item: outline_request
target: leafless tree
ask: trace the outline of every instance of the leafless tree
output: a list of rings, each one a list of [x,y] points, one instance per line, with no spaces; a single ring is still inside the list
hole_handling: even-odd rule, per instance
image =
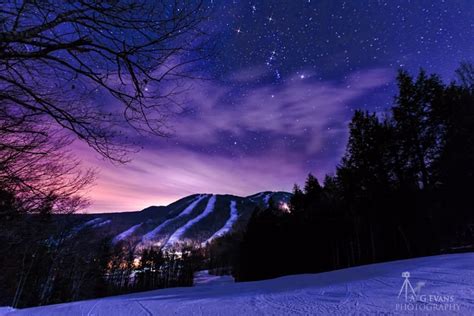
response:
[[[466,61],[461,63],[459,67],[456,71],[457,79],[460,81],[461,85],[465,87],[465,88],[474,89],[474,63],[468,62]]]
[[[47,206],[55,212],[69,212],[84,205],[84,199],[78,198],[78,193],[90,184],[93,177],[92,171],[80,171],[79,163],[67,150],[67,146],[76,138],[82,140],[104,157],[116,162],[126,162],[130,148],[127,126],[139,132],[145,131],[162,136],[168,133],[166,117],[180,107],[175,97],[183,88],[182,81],[192,76],[191,65],[202,59],[206,50],[205,35],[199,28],[207,13],[200,0],[117,1],[76,0],[66,1],[41,0],[1,1],[0,12],[0,185],[22,203],[21,208],[36,213]]]
[[[192,65],[202,59],[206,51],[205,35],[199,27],[206,18],[207,10],[199,0],[163,0],[159,1],[141,0],[111,0],[107,1],[83,0],[56,1],[51,0],[2,1],[0,11],[0,103],[6,119],[20,125],[25,121],[34,121],[40,118],[43,123],[56,125],[71,132],[103,156],[114,161],[123,162],[127,160],[128,147],[124,145],[128,132],[122,128],[127,125],[139,132],[145,131],[162,136],[167,135],[169,131],[166,122],[167,117],[180,107],[175,97],[183,89],[182,80],[193,76]],[[37,126],[24,132],[40,134],[44,132],[43,126]]]
[[[72,138],[62,135],[61,131],[53,132],[44,128],[42,135],[37,129],[35,133],[21,133],[14,136],[0,133],[0,190],[12,194],[16,202],[14,206],[15,211],[27,213],[71,213],[86,206],[88,200],[81,196],[81,191],[89,187],[94,179],[94,170],[82,169],[78,160],[69,152],[65,148],[70,142]],[[2,211],[0,207],[0,217],[9,215],[9,210],[7,206]],[[21,127],[27,127],[24,123]],[[1,130],[5,126],[0,126]]]
[[[67,148],[76,139],[80,139],[105,158],[120,163],[128,160],[130,131],[150,133],[161,136],[168,135],[167,117],[182,108],[175,98],[185,87],[182,83],[193,77],[193,66],[203,58],[208,50],[205,35],[199,27],[207,17],[207,10],[200,0],[65,0],[0,0],[0,245],[0,265],[9,271],[2,278],[2,290],[9,291],[16,305],[21,301],[25,286],[32,277],[32,266],[39,264],[38,253],[46,252],[58,256],[62,253],[51,245],[51,225],[38,225],[39,217],[28,214],[70,213],[83,208],[87,203],[84,193],[94,180],[94,171],[81,168],[79,161]]]

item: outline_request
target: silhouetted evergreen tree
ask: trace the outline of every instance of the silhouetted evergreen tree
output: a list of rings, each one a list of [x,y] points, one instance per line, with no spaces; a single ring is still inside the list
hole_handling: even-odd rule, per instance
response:
[[[461,82],[445,85],[436,74],[428,76],[422,70],[416,78],[401,70],[397,78],[399,90],[390,114],[383,118],[376,114],[363,111],[356,111],[349,125],[349,137],[345,153],[334,176],[326,176],[323,187],[313,175],[308,175],[303,191],[295,184],[289,215],[272,209],[255,211],[249,223],[241,244],[239,262],[235,274],[238,280],[254,280],[286,274],[323,271],[369,263],[442,253],[456,249],[474,249],[474,207],[472,201],[474,174],[474,66],[464,63],[457,72]]]

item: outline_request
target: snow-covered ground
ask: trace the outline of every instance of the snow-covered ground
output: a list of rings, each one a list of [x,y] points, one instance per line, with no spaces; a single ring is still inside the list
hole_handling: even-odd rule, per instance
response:
[[[233,283],[234,281],[233,277],[229,275],[217,276],[219,275],[211,275],[208,270],[202,270],[204,271],[199,271],[195,273],[194,278],[194,286],[198,287],[201,286],[212,286],[226,284]]]
[[[80,231],[85,228],[90,227],[92,227],[105,221],[101,218],[95,218],[79,225],[73,229],[73,232],[76,233]]]
[[[116,236],[112,241],[113,244],[116,244],[121,241],[131,236],[143,223],[139,223],[139,224],[134,225],[125,231]]]
[[[355,315],[392,315],[405,314],[428,315],[474,315],[474,253],[467,253],[420,258],[358,267],[325,273],[288,276],[264,281],[240,283],[227,283],[218,278],[213,282],[206,278],[206,274],[200,276],[203,282],[198,282],[199,286],[191,288],[173,288],[86,301],[27,309],[14,311],[6,315],[112,315],[116,316],[123,315]],[[403,279],[402,272],[409,271],[411,276]],[[405,297],[404,280],[407,291],[407,301]],[[412,294],[412,287],[416,295]]]
[[[96,224],[95,223],[92,227],[91,225],[91,228],[97,228],[107,225],[111,223],[111,220],[105,220],[100,222]]]
[[[216,200],[216,196],[212,195],[209,199],[205,209],[204,210],[204,211],[195,217],[191,219],[182,226],[175,231],[169,238],[166,244],[165,243],[165,248],[173,246],[176,243],[182,239],[182,237],[190,227],[191,227],[207,216],[212,212],[213,212]]]
[[[164,227],[170,223],[175,221],[180,218],[188,215],[192,212],[199,202],[204,199],[207,195],[199,195],[179,214],[177,216],[167,220],[162,223],[154,229],[146,234],[142,237],[142,243],[146,243],[156,238],[156,237],[161,231]]]
[[[228,233],[232,228],[235,222],[237,221],[238,217],[238,213],[236,205],[236,201],[231,201],[230,206],[230,214],[229,218],[226,222],[223,227],[216,232],[209,238],[204,242],[200,245],[204,247],[207,243],[209,243],[216,238],[220,237]]]
[[[264,198],[265,205],[268,207],[269,205],[269,201],[271,197],[273,194],[274,193],[271,193],[267,194]]]

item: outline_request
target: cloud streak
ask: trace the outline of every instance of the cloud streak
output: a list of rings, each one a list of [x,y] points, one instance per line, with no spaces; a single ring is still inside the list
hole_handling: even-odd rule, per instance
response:
[[[287,190],[292,183],[297,180],[304,171],[288,157],[269,157],[263,161],[260,156],[248,157],[237,160],[219,156],[212,157],[187,150],[180,149],[169,151],[143,151],[138,154],[133,161],[126,166],[116,166],[104,161],[98,161],[90,157],[86,159],[88,164],[93,164],[101,169],[100,175],[95,188],[91,193],[93,204],[90,211],[98,212],[139,210],[151,205],[165,205],[187,195],[198,193],[213,193],[245,195],[269,189],[278,190]]]
[[[266,190],[291,190],[293,183],[301,183],[309,171],[320,177],[333,169],[342,152],[347,135],[347,123],[356,102],[389,82],[394,74],[384,69],[375,69],[349,74],[344,82],[321,81],[312,76],[301,78],[297,76],[277,85],[273,84],[246,85],[246,78],[266,76],[260,68],[254,71],[243,71],[230,77],[231,84],[209,81],[194,86],[183,98],[190,111],[176,117],[173,123],[175,135],[172,141],[156,140],[145,141],[149,147],[132,157],[134,161],[124,166],[117,166],[96,159],[90,150],[78,147],[79,154],[87,164],[101,170],[97,184],[91,194],[93,204],[89,211],[100,212],[139,210],[151,205],[165,205],[186,195],[198,193],[228,193],[243,196]],[[251,141],[254,134],[267,134],[266,140],[255,150],[248,152],[230,144],[226,137],[230,136],[245,143]]]
[[[211,144],[219,142],[219,136],[223,133],[229,133],[239,137],[252,132],[263,132],[278,135],[284,135],[304,138],[306,142],[306,149],[308,153],[314,153],[321,149],[336,133],[332,127],[337,126],[343,134],[348,113],[346,109],[349,105],[375,88],[382,86],[389,82],[393,76],[392,72],[385,69],[373,69],[368,71],[351,74],[345,82],[339,83],[312,80],[311,76],[304,79],[296,77],[281,85],[264,85],[260,87],[249,89],[244,89],[243,94],[231,104],[227,104],[224,99],[228,100],[234,88],[213,83],[202,84],[185,96],[188,102],[195,110],[193,114],[178,118],[174,124],[176,136],[180,141],[205,144]]]

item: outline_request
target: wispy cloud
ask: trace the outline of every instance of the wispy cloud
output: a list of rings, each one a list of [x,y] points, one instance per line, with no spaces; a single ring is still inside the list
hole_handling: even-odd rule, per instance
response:
[[[279,85],[266,84],[247,86],[245,78],[264,75],[262,70],[244,71],[229,78],[233,84],[206,81],[195,86],[182,98],[190,111],[172,121],[176,133],[172,141],[150,141],[147,148],[134,156],[132,162],[124,166],[117,166],[95,159],[93,153],[85,149],[79,150],[87,165],[96,166],[101,170],[97,184],[91,193],[92,203],[91,211],[117,211],[138,210],[151,205],[164,205],[189,194],[200,193],[227,193],[239,195],[248,195],[265,190],[290,190],[294,183],[301,183],[308,171],[320,176],[333,169],[337,156],[342,152],[347,134],[347,122],[351,115],[350,107],[357,107],[356,102],[390,81],[394,74],[384,69],[373,69],[350,74],[344,82],[320,81],[311,76],[303,78],[296,76]],[[260,150],[249,153],[223,141],[223,134],[246,140],[254,133],[264,134],[268,136]],[[226,146],[233,147],[229,154],[222,150],[212,150],[217,147],[222,148]],[[295,146],[290,146],[286,139],[291,138]],[[318,162],[308,164],[308,160]],[[317,166],[315,171],[309,166]]]
[[[298,164],[292,163],[292,157],[267,157],[264,161],[258,156],[235,159],[219,156],[211,156],[194,152],[187,150],[179,149],[170,151],[143,151],[136,155],[134,160],[125,166],[114,166],[107,162],[93,159],[86,159],[88,163],[101,167],[100,175],[95,188],[91,193],[93,205],[90,210],[95,212],[106,211],[120,211],[139,210],[151,205],[165,205],[184,196],[197,193],[215,193],[245,195],[269,189],[278,190],[288,190],[290,185],[294,182],[300,180],[300,175],[305,173]]]
[[[348,115],[347,106],[377,87],[384,85],[392,78],[393,74],[385,69],[373,69],[368,71],[350,74],[345,82],[338,83],[332,82],[316,81],[309,77],[302,79],[298,76],[281,85],[264,85],[260,87],[248,89],[243,88],[242,94],[234,99],[231,104],[224,100],[232,99],[233,88],[221,85],[215,82],[205,83],[195,87],[186,97],[188,105],[195,109],[192,114],[177,118],[174,124],[176,135],[182,142],[199,142],[203,144],[211,144],[219,141],[219,135],[223,133],[230,133],[239,138],[250,132],[266,132],[281,136],[286,135],[296,137],[303,137],[307,140],[306,149],[308,153],[315,153],[325,145],[327,140],[334,137],[336,132],[334,128],[345,130],[345,125]]]

